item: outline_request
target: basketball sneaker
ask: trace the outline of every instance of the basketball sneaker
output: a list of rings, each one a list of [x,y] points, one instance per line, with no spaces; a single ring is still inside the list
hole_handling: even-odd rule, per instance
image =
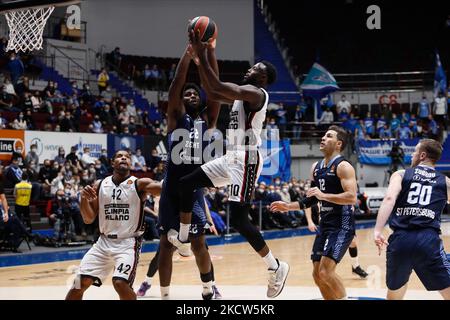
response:
[[[365,271],[359,266],[358,266],[355,268],[352,267],[352,273],[356,274],[357,275],[361,278],[364,279],[368,276],[368,273]]]
[[[214,291],[213,287],[209,287],[205,285],[204,284],[203,289],[202,296],[203,300],[209,300],[213,299],[214,295]]]
[[[289,266],[286,262],[280,261],[276,259],[278,263],[278,268],[275,270],[270,270],[269,268],[269,278],[268,283],[269,281],[267,292],[267,297],[270,298],[274,298],[278,296],[282,291],[284,287],[289,271],[290,267]]]
[[[213,291],[214,294],[212,299],[217,300],[218,300],[222,299],[222,296],[219,291],[217,287],[218,286],[213,285],[212,287]]]
[[[145,281],[143,281],[139,289],[136,294],[137,294],[137,296],[141,297],[145,296],[146,292],[146,291],[150,289],[151,285],[149,284]]]
[[[184,257],[188,257],[193,255],[193,254],[190,247],[190,242],[181,242],[178,238],[178,233],[175,229],[170,229],[167,234],[168,241],[172,243],[178,250],[177,250],[180,255]]]

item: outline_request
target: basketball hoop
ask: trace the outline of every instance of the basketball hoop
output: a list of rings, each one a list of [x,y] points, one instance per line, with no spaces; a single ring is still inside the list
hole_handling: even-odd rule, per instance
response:
[[[17,52],[22,51],[24,52],[43,49],[43,34],[46,23],[48,19],[56,7],[61,7],[80,3],[80,0],[0,0],[0,12],[5,15],[9,29],[9,38],[7,50],[13,50]]]
[[[43,32],[47,21],[55,8],[54,6],[47,6],[49,7],[31,8],[27,8],[6,12],[5,15],[9,29],[9,39],[7,47],[7,51],[11,50],[27,52],[25,51],[39,50],[43,48]]]

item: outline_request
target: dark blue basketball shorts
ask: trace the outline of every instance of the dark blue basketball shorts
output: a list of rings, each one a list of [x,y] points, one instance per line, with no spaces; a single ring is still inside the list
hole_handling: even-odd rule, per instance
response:
[[[345,254],[354,237],[355,233],[354,230],[327,230],[323,231],[319,229],[314,242],[313,247],[311,254],[311,259],[314,263],[320,261],[322,256],[328,257],[332,259],[337,263],[339,263]]]
[[[171,194],[170,193],[162,191],[159,204],[158,227],[160,234],[166,234],[171,228],[179,232],[180,218],[180,199],[178,195]],[[190,237],[194,237],[202,235],[209,226],[206,216],[205,206],[205,202],[203,194],[203,190],[199,190],[195,191],[194,202],[191,221]]]
[[[450,264],[445,253],[442,242],[437,231],[433,229],[428,228],[420,230],[397,230],[388,239],[389,244],[387,248],[387,264],[386,281],[387,287],[391,290],[396,290],[404,286],[408,281],[413,269],[425,287],[429,291],[442,290],[450,287]]]

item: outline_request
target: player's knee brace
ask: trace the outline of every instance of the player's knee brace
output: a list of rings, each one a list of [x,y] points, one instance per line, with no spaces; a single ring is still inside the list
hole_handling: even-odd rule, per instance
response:
[[[260,233],[255,226],[251,224],[248,217],[250,205],[231,201],[230,204],[230,222],[233,227],[248,241],[255,251],[259,251],[263,249],[266,244]]]

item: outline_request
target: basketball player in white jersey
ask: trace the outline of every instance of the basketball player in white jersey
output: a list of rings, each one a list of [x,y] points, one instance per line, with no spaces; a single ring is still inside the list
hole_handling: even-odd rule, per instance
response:
[[[113,175],[101,180],[96,181],[93,187],[87,186],[82,190],[80,208],[84,222],[91,225],[98,215],[101,236],[83,258],[80,265],[78,275],[72,287],[66,296],[67,300],[81,300],[84,293],[91,285],[100,286],[113,269],[113,285],[121,300],[130,300],[137,299],[132,287],[135,276],[140,252],[142,235],[144,230],[143,221],[144,221],[143,204],[148,194],[160,195],[161,184],[148,178],[138,178],[130,176],[131,160],[128,151],[120,150],[113,156]]]
[[[206,163],[181,179],[179,186],[181,198],[181,214],[190,214],[192,210],[192,199],[193,191],[202,187],[220,187],[229,185],[230,216],[232,226],[244,236],[253,248],[263,259],[267,265],[269,273],[269,281],[267,296],[273,298],[279,295],[283,289],[289,270],[289,264],[275,259],[260,233],[249,221],[248,215],[255,185],[262,170],[263,160],[258,148],[261,144],[261,133],[265,119],[269,97],[265,88],[276,80],[276,71],[273,65],[265,61],[256,64],[250,68],[244,78],[244,85],[239,85],[221,82],[208,61],[207,44],[200,42],[199,34],[194,35],[192,31],[190,35],[192,50],[199,62],[198,68],[202,84],[208,96],[213,100],[234,103],[230,115],[230,124],[227,133],[228,144],[227,153],[223,156]],[[179,240],[182,242],[187,240],[188,236],[180,226]]]

